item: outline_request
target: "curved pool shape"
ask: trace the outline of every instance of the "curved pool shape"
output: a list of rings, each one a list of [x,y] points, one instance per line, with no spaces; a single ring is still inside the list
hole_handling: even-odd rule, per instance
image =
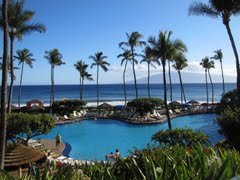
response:
[[[71,150],[69,154],[70,157],[85,160],[103,160],[106,154],[110,153],[115,151],[115,149],[119,149],[122,155],[125,156],[129,155],[129,150],[132,151],[136,148],[141,149],[146,147],[151,141],[152,135],[160,130],[168,129],[167,123],[148,125],[140,125],[130,124],[115,120],[109,119],[100,119],[98,120],[86,120],[69,124],[59,125],[54,128],[49,134],[40,136],[38,137],[42,138],[46,138],[51,139],[55,137],[57,133],[60,133],[63,141],[69,143],[71,146]],[[217,116],[216,114],[204,114],[200,115],[193,115],[178,117],[172,120],[172,124],[173,128],[181,128],[186,127],[194,129],[194,130],[199,129],[201,130],[209,136],[212,143],[214,143],[223,138],[218,134],[217,129],[218,127],[214,120]]]

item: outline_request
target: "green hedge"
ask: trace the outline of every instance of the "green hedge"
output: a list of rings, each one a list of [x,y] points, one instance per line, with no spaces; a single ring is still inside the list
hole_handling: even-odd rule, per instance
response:
[[[141,116],[149,112],[151,112],[152,113],[155,108],[160,106],[163,105],[164,105],[164,101],[162,99],[156,98],[136,98],[138,99],[133,99],[133,100],[127,103],[127,106],[132,109],[139,113]]]
[[[80,111],[83,107],[84,106],[88,103],[87,102],[82,100],[63,100],[59,101],[55,101],[52,106],[52,109],[54,114],[65,115],[69,115],[74,111]]]
[[[200,131],[195,131],[191,129],[175,129],[173,130],[165,130],[167,131],[162,130],[158,132],[152,136],[152,140],[157,141],[160,145],[161,147],[165,147],[177,145],[182,146],[192,146],[197,144],[200,143],[203,145],[207,145],[209,142],[208,136]]]

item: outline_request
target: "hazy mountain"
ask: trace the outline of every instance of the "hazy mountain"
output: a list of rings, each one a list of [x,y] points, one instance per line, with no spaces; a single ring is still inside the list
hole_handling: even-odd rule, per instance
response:
[[[198,73],[182,72],[182,77],[183,83],[205,83],[205,75],[203,74]],[[162,78],[163,80],[162,74],[161,72],[161,74],[153,75],[150,78],[150,83],[153,84],[163,83]],[[218,83],[222,82],[222,80],[221,75],[217,75],[213,74],[211,75],[212,77],[213,83]],[[172,83],[179,83],[179,78],[177,72],[172,72],[171,75],[172,79]],[[232,76],[225,76],[225,82],[236,82],[236,77]],[[145,77],[137,80],[137,83],[142,84],[147,84],[147,79],[149,78]],[[135,82],[133,81],[129,81],[128,84],[132,84]],[[168,74],[166,74],[167,81],[168,83]]]

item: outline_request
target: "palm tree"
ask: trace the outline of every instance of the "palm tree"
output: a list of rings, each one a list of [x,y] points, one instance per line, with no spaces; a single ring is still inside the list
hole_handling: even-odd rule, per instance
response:
[[[182,54],[184,53],[179,53],[177,54],[176,55],[174,59],[175,59],[175,64],[173,64],[174,69],[177,70],[178,74],[181,87],[181,102],[183,105],[183,98],[186,105],[186,98],[184,89],[181,75],[181,70],[182,70],[188,66],[186,57]]]
[[[8,28],[9,30],[8,23],[8,11],[7,13],[8,5],[8,0],[3,0],[2,3],[2,7],[3,27],[3,52],[2,71],[2,75],[1,94],[1,117],[0,136],[0,169],[3,170],[4,168],[5,155],[6,143],[7,122],[6,104],[7,83],[8,59]]]
[[[172,47],[172,42],[170,41],[170,37],[172,34],[172,32],[171,31],[167,32],[168,31],[164,32],[162,30],[159,34],[158,39],[157,39],[154,37],[150,37],[148,41],[150,44],[153,51],[155,57],[160,60],[163,68],[163,74],[164,92],[164,102],[165,106],[169,129],[172,129],[171,121],[170,119],[169,110],[167,102],[167,92],[166,73],[166,62],[170,51]]]
[[[203,59],[202,60],[200,64],[205,70],[205,76],[206,84],[207,100],[207,104],[209,103],[208,88],[207,74],[209,75],[210,83],[211,83],[212,93],[212,104],[214,101],[214,92],[212,80],[210,73],[209,69],[210,70],[212,68],[214,68],[214,62],[209,60],[209,59],[210,58],[206,57]]]
[[[153,63],[154,62],[158,64],[159,66],[160,64],[159,62],[154,55],[153,51],[152,51],[151,47],[147,46],[144,50],[144,54],[140,56],[143,58],[140,62],[141,63],[146,62],[148,66],[148,97],[152,97],[150,95],[150,66],[154,67],[156,70],[156,68]]]
[[[20,107],[20,105],[21,99],[20,101],[21,95],[21,90],[23,75],[23,71],[25,63],[31,68],[33,68],[32,63],[32,62],[36,60],[32,58],[33,54],[27,49],[23,49],[21,50],[17,50],[16,53],[18,55],[13,57],[19,61],[19,65],[22,65],[21,69],[20,82],[18,97],[18,107]]]
[[[123,53],[118,55],[117,58],[122,58],[121,61],[121,66],[122,66],[124,62],[125,62],[123,74],[123,78],[124,90],[125,104],[126,106],[127,101],[126,86],[126,80],[125,75],[126,77],[126,72],[128,61],[131,61],[132,59],[132,55],[130,50],[124,49],[123,48]]]
[[[91,81],[93,80],[92,75],[87,72],[88,65],[87,64],[86,65],[84,61],[80,60],[81,61],[77,61],[76,64],[74,64],[75,67],[78,72],[79,72],[80,76],[80,100],[83,100],[83,89],[84,81],[85,79]]]
[[[104,57],[103,52],[99,52],[95,53],[95,56],[88,57],[94,61],[91,66],[92,69],[95,66],[97,66],[97,109],[99,105],[99,89],[98,85],[99,81],[99,67],[105,71],[105,72],[108,71],[107,65],[108,67],[110,64],[104,60],[107,59],[107,56],[105,56]],[[100,113],[99,110],[98,112]]]
[[[64,62],[63,62],[62,58],[62,54],[60,53],[58,49],[52,49],[54,50],[46,51],[45,52],[45,56],[44,56],[48,61],[51,66],[51,83],[50,100],[50,105],[51,107],[54,102],[54,91],[55,93],[54,88],[54,70],[55,66],[60,66],[66,63]]]
[[[136,59],[135,58],[135,47],[142,46],[146,44],[146,42],[139,40],[143,37],[140,33],[136,32],[132,32],[130,35],[127,33],[126,32],[127,37],[127,41],[125,42],[123,42],[119,43],[119,47],[126,46],[126,47],[130,47],[130,49],[132,56],[132,68],[134,77],[134,81],[135,87],[136,98],[138,98],[137,80],[136,78],[135,67],[135,63],[137,63]]]
[[[218,60],[220,62],[221,68],[222,79],[223,87],[223,93],[225,93],[225,84],[224,80],[223,65],[222,64],[223,54],[221,50],[221,49],[214,51],[215,55],[212,57],[210,58],[213,59]]]
[[[172,110],[173,108],[173,103],[172,105],[173,100],[172,93],[173,95],[172,90],[173,89],[172,86],[171,69],[171,62],[174,62],[175,60],[174,58],[176,54],[181,53],[183,53],[187,51],[187,47],[186,46],[181,40],[177,39],[173,41],[169,51],[168,52],[167,58],[168,60],[168,73],[169,77],[170,91],[170,99],[172,106]]]
[[[11,111],[12,96],[13,92],[14,76],[14,66],[13,61],[14,41],[16,37],[19,41],[21,41],[23,36],[31,33],[35,31],[39,32],[41,33],[46,31],[46,29],[44,25],[37,23],[32,23],[30,22],[34,16],[35,12],[33,11],[28,10],[24,10],[24,0],[14,1],[16,0],[10,0],[9,2],[8,11],[9,29],[10,49],[10,76],[11,80],[10,85],[8,97],[8,113],[12,112]],[[0,18],[0,24],[2,24],[2,18]]]
[[[234,53],[236,62],[237,80],[237,88],[238,96],[240,96],[240,73],[239,58],[237,50],[233,36],[230,28],[230,24],[231,16],[238,15],[240,12],[240,1],[236,0],[209,0],[209,4],[205,4],[201,2],[196,2],[190,5],[189,10],[189,14],[192,15],[202,15],[207,16],[213,18],[221,18],[223,23],[226,28]]]

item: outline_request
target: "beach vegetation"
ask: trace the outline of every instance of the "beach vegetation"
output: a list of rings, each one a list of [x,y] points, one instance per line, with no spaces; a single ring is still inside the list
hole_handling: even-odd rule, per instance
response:
[[[91,67],[92,69],[95,65],[97,68],[97,79],[96,77],[97,81],[97,108],[99,105],[99,69],[100,67],[103,71],[104,69],[104,72],[107,72],[108,70],[107,66],[111,66],[110,65],[107,61],[104,60],[107,59],[107,56],[105,56],[104,57],[103,52],[96,52],[94,56],[90,56],[89,58],[94,61],[91,65]]]
[[[231,17],[239,15],[240,11],[240,2],[237,0],[232,0],[228,1],[224,0],[209,0],[209,3],[198,2],[194,2],[190,5],[189,10],[189,15],[206,16],[207,16],[214,19],[218,18],[222,18],[222,22],[226,29],[231,43],[235,58],[236,63],[237,81],[237,88],[238,96],[240,96],[240,74],[239,57],[237,49],[233,35],[230,26]]]
[[[13,92],[13,87],[15,78],[14,73],[14,43],[15,39],[19,40],[17,41],[22,41],[23,37],[33,32],[37,32],[42,33],[46,31],[46,27],[42,24],[33,22],[31,22],[35,14],[35,12],[30,10],[26,10],[24,9],[25,1],[23,0],[18,1],[14,0],[9,0],[8,7],[8,20],[9,30],[10,52],[9,60],[10,78],[10,86],[8,94],[8,113],[12,112],[11,111],[12,96]],[[0,10],[0,27],[3,28],[3,21],[1,7]]]
[[[212,94],[212,103],[214,103],[214,89],[211,76],[210,71],[211,68],[215,68],[214,63],[214,61],[210,61],[209,58],[210,57],[207,57],[203,58],[200,64],[204,69],[205,71],[205,76],[206,86],[207,102],[208,105],[209,101],[208,86],[208,76],[211,84]]]
[[[222,62],[223,58],[223,54],[221,49],[217,49],[219,50],[215,50],[214,53],[215,53],[213,57],[210,58],[216,60],[220,62],[221,70],[222,79],[223,91],[223,95],[225,92],[225,82],[224,77],[223,66]]]
[[[161,31],[158,36],[157,38],[151,36],[148,41],[150,43],[150,47],[152,48],[154,55],[158,60],[160,60],[163,70],[163,76],[164,94],[164,101],[166,113],[168,125],[169,129],[173,128],[172,127],[170,119],[169,109],[167,101],[167,91],[166,72],[166,62],[169,57],[169,53],[172,49],[173,47],[173,43],[170,39],[172,32],[170,31],[168,32],[167,30],[166,32],[162,31]]]
[[[209,144],[209,140],[207,135],[200,131],[195,131],[191,129],[175,129],[171,130],[161,130],[153,135],[151,139],[159,143],[160,147],[171,147],[177,145],[185,147],[191,147],[197,144],[205,145],[205,146]]]
[[[186,97],[183,84],[181,73],[182,70],[188,66],[186,57],[185,56],[183,53],[179,53],[177,54],[176,54],[174,59],[175,59],[173,66],[174,69],[177,70],[179,78],[181,89],[181,104],[183,104],[183,99],[185,104],[187,103],[186,98]]]
[[[217,122],[220,128],[219,131],[222,134],[226,137],[228,141],[230,141],[233,146],[237,149],[240,150],[239,142],[240,140],[240,130],[239,132],[240,126],[240,107],[231,107],[227,108],[226,108],[217,119]]]
[[[20,82],[19,88],[18,99],[18,107],[20,107],[21,99],[21,92],[22,84],[23,76],[24,66],[25,64],[29,66],[31,68],[33,68],[33,64],[32,66],[33,61],[34,61],[36,60],[32,58],[33,54],[27,49],[25,48],[21,50],[17,50],[16,53],[17,55],[13,57],[19,61],[19,65],[21,65],[21,69]]]
[[[83,90],[84,80],[93,81],[92,74],[88,73],[87,70],[88,66],[89,65],[85,64],[86,63],[82,60],[78,61],[74,64],[74,66],[79,73],[80,77],[80,100],[83,100]]]
[[[156,98],[136,98],[138,99],[134,99],[127,103],[127,107],[128,107],[139,113],[142,117],[143,116],[148,113],[153,113],[154,109],[160,106],[164,105],[164,103],[162,99]]]
[[[62,116],[65,115],[70,115],[74,111],[78,111],[82,110],[83,106],[84,106],[88,103],[87,102],[83,100],[73,99],[74,100],[70,99],[63,99],[65,100],[55,101],[52,105],[52,111],[54,114],[58,114]]]
[[[160,65],[159,61],[157,59],[154,55],[153,51],[150,46],[146,46],[144,50],[144,54],[140,55],[142,57],[142,61],[141,59],[140,63],[147,63],[148,75],[148,95],[149,99],[151,97],[150,92],[150,68],[151,66],[156,69],[156,66],[152,63],[158,63],[156,64]]]
[[[132,55],[130,50],[122,48],[123,52],[124,53],[119,54],[117,57],[117,58],[121,58],[121,67],[124,63],[123,78],[124,91],[124,95],[125,103],[124,103],[126,106],[127,100],[126,85],[126,73],[128,62],[131,62],[132,58]]]
[[[18,113],[10,113],[12,114],[8,114],[8,122],[7,137],[14,142],[19,139],[25,144],[28,145],[28,143],[29,139],[42,134],[46,134],[50,132],[51,130],[55,125],[55,121],[53,117],[47,114],[38,114]]]
[[[7,92],[8,64],[8,40],[9,36],[8,32],[9,28],[8,21],[8,8],[9,0],[3,0],[1,6],[0,4],[2,15],[1,13],[2,17],[3,23],[2,21],[3,33],[3,49],[2,68],[2,73],[1,92],[1,110],[0,133],[0,168],[1,170],[4,169],[5,153],[6,147],[6,143],[7,123],[7,112],[6,110],[7,100],[6,96]]]
[[[122,47],[129,47],[131,52],[132,64],[132,69],[134,77],[135,93],[137,99],[138,97],[138,92],[137,81],[135,69],[135,64],[139,63],[138,62],[135,57],[136,57],[136,49],[134,48],[144,46],[146,45],[146,42],[141,40],[143,37],[143,35],[136,31],[130,34],[126,33],[127,37],[127,41],[120,42],[119,45],[120,49]]]
[[[52,49],[54,50],[46,51],[45,52],[45,56],[44,56],[48,61],[51,67],[51,83],[50,100],[50,105],[51,107],[54,102],[55,91],[54,88],[54,70],[55,66],[60,66],[65,64],[65,62],[63,62],[62,58],[63,58],[61,53],[60,53],[58,49]]]
[[[239,98],[237,94],[237,90],[235,89],[233,90],[231,90],[222,95],[221,102],[220,100],[220,105],[218,107],[218,112],[222,112],[224,109],[229,108],[240,107],[240,103]]]

